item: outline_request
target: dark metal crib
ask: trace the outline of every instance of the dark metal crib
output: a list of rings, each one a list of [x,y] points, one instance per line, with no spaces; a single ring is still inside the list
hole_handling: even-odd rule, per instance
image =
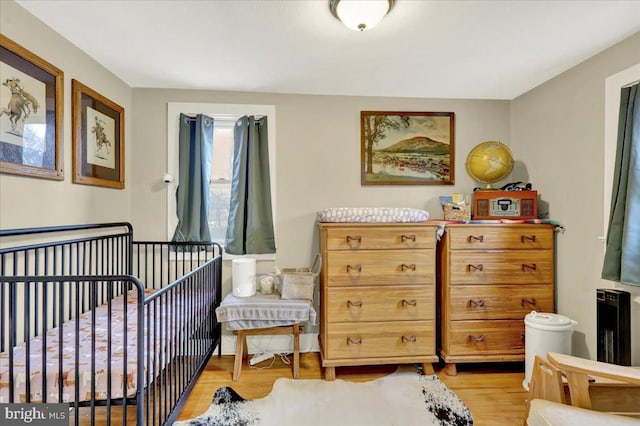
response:
[[[68,404],[70,424],[160,425],[173,423],[196,380],[216,347],[220,356],[221,328],[215,317],[215,308],[221,303],[221,247],[214,243],[186,243],[134,241],[132,226],[126,222],[105,224],[0,230],[0,403]]]

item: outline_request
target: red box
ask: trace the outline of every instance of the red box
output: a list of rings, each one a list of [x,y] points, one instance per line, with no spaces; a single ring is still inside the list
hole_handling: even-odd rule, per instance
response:
[[[539,216],[537,210],[538,198],[537,191],[533,190],[517,191],[487,190],[478,190],[473,193],[473,219],[480,219],[484,220],[497,219],[535,219]]]

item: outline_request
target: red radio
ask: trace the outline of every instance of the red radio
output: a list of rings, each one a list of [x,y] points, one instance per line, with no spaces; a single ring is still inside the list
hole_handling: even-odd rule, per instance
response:
[[[533,190],[514,191],[492,190],[478,190],[473,193],[473,219],[537,219],[537,191]]]

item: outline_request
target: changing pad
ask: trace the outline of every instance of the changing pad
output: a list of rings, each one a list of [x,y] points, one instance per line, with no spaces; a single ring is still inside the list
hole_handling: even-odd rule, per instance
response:
[[[297,322],[307,322],[314,326],[317,314],[310,301],[306,300],[282,300],[278,294],[265,295],[258,293],[250,297],[237,297],[230,293],[224,299],[216,311],[217,321],[225,323],[227,330],[252,329],[291,325]]]
[[[423,222],[428,220],[429,216],[428,212],[419,209],[409,208],[381,207],[366,207],[362,208],[350,207],[344,207],[340,208],[330,208],[319,211],[316,218],[320,222],[357,222],[376,223],[381,222],[385,223],[400,222]]]

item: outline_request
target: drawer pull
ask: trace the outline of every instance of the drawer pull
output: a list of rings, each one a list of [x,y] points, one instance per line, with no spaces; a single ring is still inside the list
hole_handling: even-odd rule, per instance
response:
[[[483,271],[483,265],[481,264],[476,265],[470,264],[468,266],[468,271]]]
[[[408,337],[403,335],[402,338],[402,342],[405,343],[414,343],[417,341],[417,337],[415,335],[413,336]]]
[[[537,270],[537,266],[534,262],[534,264],[522,264],[522,271],[524,272],[528,270],[536,271]]]
[[[353,236],[348,235],[346,238],[347,244],[351,244],[352,242],[356,242],[360,245],[362,241],[362,237],[360,236]]]
[[[350,337],[347,338],[347,343],[350,344],[355,344],[359,345],[362,344],[362,338],[360,337],[356,337],[358,338],[353,339]]]
[[[536,235],[529,236],[523,235],[521,237],[521,242],[524,243],[527,241],[534,242],[536,242]]]
[[[362,307],[363,305],[363,304],[362,300],[358,300],[354,302],[353,302],[350,300],[347,301],[347,306],[350,307]]]
[[[524,307],[527,305],[536,306],[537,300],[534,298],[531,299],[523,298],[521,300],[521,306]]]
[[[414,306],[414,307],[417,306],[417,300],[415,299],[409,300],[403,299],[402,302],[402,306],[404,309],[407,305]]]
[[[406,264],[402,264],[401,267],[401,269],[403,272],[408,269],[408,270],[415,271],[416,269],[416,264],[412,264],[408,265]]]
[[[479,300],[477,301],[470,299],[467,306],[476,308],[479,307],[484,307],[485,305],[485,304],[484,300]]]
[[[416,241],[416,235],[404,235],[404,233],[401,237],[401,239],[403,243],[407,240],[410,240],[415,243]]]
[[[484,238],[484,236],[483,235],[477,236],[472,235],[468,236],[468,242],[470,243],[474,241],[483,242]]]
[[[485,339],[484,335],[477,336],[469,335],[467,339],[470,343],[471,341],[478,342],[483,342]]]
[[[346,270],[347,268],[347,272],[355,271],[360,272],[362,271],[362,265],[357,265],[353,266],[351,265],[347,265]]]

